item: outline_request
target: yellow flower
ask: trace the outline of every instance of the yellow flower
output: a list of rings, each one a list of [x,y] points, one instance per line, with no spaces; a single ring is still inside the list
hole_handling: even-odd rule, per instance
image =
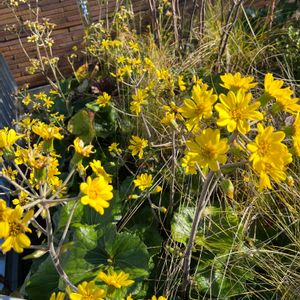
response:
[[[274,132],[274,129],[271,125],[265,128],[260,124],[258,124],[258,134],[256,137],[254,142],[247,144],[247,147],[252,153],[250,157],[250,161],[252,161],[253,169],[260,175],[259,188],[261,190],[267,188],[272,189],[269,176],[276,182],[282,181],[286,179],[286,165],[292,162],[292,156],[289,152],[287,146],[282,143],[283,139],[286,137],[283,131]]]
[[[121,56],[117,58],[117,63],[120,64],[124,64],[126,61],[126,57],[122,56]]]
[[[157,193],[161,192],[162,191],[162,187],[158,185],[157,187],[156,185],[154,192]]]
[[[250,76],[242,77],[240,73],[238,72],[234,74],[234,75],[230,73],[227,73],[221,76],[220,77],[223,82],[223,84],[219,84],[223,87],[234,92],[235,92],[240,89],[246,91],[256,86],[258,84],[254,82],[253,83],[254,77]]]
[[[162,207],[159,208],[160,212],[162,212],[163,214],[167,214],[168,210],[166,209],[168,208]]]
[[[192,90],[192,99],[185,99],[184,104],[179,110],[182,114],[184,118],[188,119],[185,124],[188,130],[198,131],[198,125],[202,118],[207,119],[212,116],[212,112],[213,104],[217,101],[217,96],[213,94],[213,90],[209,90],[201,89],[200,85],[195,85]]]
[[[294,186],[295,182],[293,177],[292,176],[288,176],[286,180],[288,186],[290,187]]]
[[[6,238],[9,234],[9,221],[11,213],[13,210],[10,208],[6,206],[6,202],[4,200],[0,199],[0,238]]]
[[[76,293],[71,292],[69,295],[70,300],[104,300],[106,293],[104,289],[100,288],[97,287],[94,281],[90,281],[90,282],[85,281],[78,285],[78,292]]]
[[[112,97],[105,92],[103,92],[103,94],[98,96],[98,98],[96,100],[96,105],[97,103],[100,107],[104,107],[107,106],[111,98]]]
[[[111,175],[107,173],[106,172],[102,165],[100,160],[96,160],[94,159],[93,161],[89,163],[94,173],[98,176],[103,176],[105,180],[109,183],[111,183],[112,182]]]
[[[192,83],[196,85],[199,85],[200,86],[202,90],[206,90],[208,89],[208,85],[202,82],[204,81],[196,75],[193,75],[192,79]]]
[[[175,113],[172,113],[166,112],[164,116],[161,120],[160,122],[163,124],[167,124],[166,125],[170,124],[176,120]]]
[[[300,105],[298,104],[299,98],[293,98],[295,99],[290,98],[278,97],[276,100],[276,102],[280,109],[289,113],[294,114],[300,112]]]
[[[268,73],[267,72],[264,82],[265,92],[262,98],[263,99],[262,101],[266,103],[269,99],[274,98],[276,101],[276,105],[272,109],[276,111],[275,112],[279,109],[281,109],[285,111],[294,114],[292,113],[300,112],[300,106],[298,103],[299,99],[297,98],[292,99],[291,97],[293,93],[293,91],[289,88],[291,87],[282,88],[284,81],[282,80],[275,80],[272,74]]]
[[[297,116],[296,116],[292,126],[293,133],[293,137],[294,136],[300,135],[300,115],[298,112]]]
[[[227,129],[230,133],[237,129],[240,133],[245,134],[250,131],[250,126],[247,120],[263,120],[263,115],[259,112],[255,110],[261,105],[257,102],[250,104],[252,93],[246,93],[240,89],[236,94],[231,91],[228,92],[227,96],[223,94],[220,95],[220,103],[216,104],[215,107],[216,110],[219,114],[219,118],[217,121],[217,126],[227,126]]]
[[[186,153],[188,155],[193,155],[193,160],[198,163],[200,167],[209,167],[213,171],[217,171],[219,168],[218,162],[223,164],[227,161],[226,153],[230,147],[227,143],[227,138],[220,139],[220,130],[218,129],[214,130],[209,128],[200,133],[202,134],[194,138],[196,139],[187,141],[186,145],[187,145],[188,149]]]
[[[135,52],[138,52],[139,50],[139,45],[138,44],[133,42],[134,41],[129,41],[129,48]]]
[[[87,157],[89,157],[92,152],[93,154],[93,145],[89,145],[85,146],[83,141],[78,137],[74,140],[74,144],[75,152],[82,156]]]
[[[258,134],[253,142],[247,144],[247,147],[252,153],[250,157],[250,161],[253,161],[253,164],[260,160],[266,160],[272,161],[278,164],[282,161],[283,165],[289,163],[292,161],[292,156],[288,153],[288,149],[282,142],[285,137],[285,133],[281,131],[275,132],[273,127],[271,126],[264,128],[262,124],[257,125],[258,130]]]
[[[23,210],[19,205],[10,213],[9,224],[9,232],[0,248],[2,249],[3,253],[5,253],[9,251],[13,248],[15,252],[19,253],[23,252],[23,248],[26,248],[30,246],[31,242],[25,233],[27,232],[31,232],[27,225],[35,212],[32,210],[27,212],[22,219],[23,214]]]
[[[109,202],[107,202],[113,198],[113,192],[112,194],[113,187],[105,180],[103,176],[100,176],[93,179],[89,176],[87,179],[87,182],[84,182],[80,184],[80,191],[86,195],[81,197],[81,203],[85,205],[89,205],[95,209],[96,211],[102,215],[104,214],[104,208],[108,208],[109,206]]]
[[[122,151],[119,147],[118,149],[119,143],[114,142],[108,147],[108,151],[111,153],[121,154],[122,152]]]
[[[179,75],[178,78],[178,84],[180,91],[185,91],[186,89],[186,82],[185,84],[184,79],[182,75]]]
[[[89,72],[88,71],[88,64],[86,63],[82,65],[75,71],[75,76],[78,81],[80,81],[84,79],[88,76]]]
[[[123,42],[119,40],[112,40],[111,42],[111,46],[114,47],[119,47],[123,46]]]
[[[57,296],[55,292],[53,292],[49,300],[64,300],[65,298],[65,293],[61,292],[59,292],[58,291]]]
[[[31,100],[30,94],[29,94],[25,97],[24,98],[22,101],[22,103],[26,106],[28,106],[30,104]]]
[[[38,93],[40,94],[35,94],[34,97],[38,100],[42,101],[43,102],[43,106],[44,106],[48,109],[49,109],[53,106],[54,102],[46,93],[42,92]]]
[[[300,115],[299,112],[295,118],[294,122],[292,126],[292,135],[294,150],[297,156],[300,156]]]
[[[180,112],[180,108],[178,107],[174,101],[171,101],[169,105],[163,105],[163,109],[166,113],[165,114],[166,121],[167,120],[169,119],[172,123],[173,120],[170,120],[171,116],[174,116],[174,120],[176,119],[181,120],[179,121],[184,121],[184,119],[181,114]],[[165,123],[162,120],[160,121],[163,123]]]
[[[293,93],[290,87],[282,88],[284,81],[282,80],[275,80],[272,74],[271,73],[267,73],[265,76],[264,83],[265,92],[266,96],[270,97],[271,98],[275,98],[276,100],[279,98],[290,98]]]
[[[297,156],[300,156],[300,136],[298,135],[292,137],[293,141],[294,150]]]
[[[166,69],[157,69],[156,72],[157,76],[159,80],[166,81],[170,79],[170,74],[168,70]]]
[[[134,283],[134,281],[133,280],[129,280],[129,274],[122,271],[120,273],[114,272],[106,274],[104,272],[100,272],[97,276],[97,279],[99,279],[104,282],[108,285],[110,286],[114,286],[116,288],[126,287]]]
[[[28,203],[29,199],[28,198],[28,193],[22,190],[21,190],[18,198],[13,200],[14,201],[12,201],[14,205],[18,205],[23,206]]]
[[[167,300],[167,298],[163,296],[159,296],[158,299],[156,296],[152,296],[151,300]]]
[[[45,97],[47,98],[43,99],[44,105],[47,109],[49,109],[53,106],[54,102],[50,97]]]
[[[143,149],[148,146],[148,141],[145,139],[141,138],[137,136],[132,136],[130,142],[130,146],[129,144],[128,149],[132,151],[132,154],[133,156],[138,155],[139,159],[142,159],[143,155]]]
[[[7,128],[5,128],[0,130],[0,149],[7,149],[11,147],[17,140],[23,137],[23,135],[18,135],[14,129],[7,130],[9,129]]]
[[[117,71],[115,75],[114,76],[122,80],[123,80],[123,77],[127,74],[129,76],[130,76],[132,72],[132,68],[128,65],[126,65],[121,68],[117,69]]]
[[[133,299],[131,294],[127,296],[126,299],[124,298],[121,299],[123,300],[133,300]]]
[[[136,188],[137,187],[142,191],[151,187],[153,183],[152,175],[150,174],[149,176],[147,173],[143,173],[145,174],[138,175],[136,180],[134,180],[134,184]]]
[[[145,57],[144,60],[144,65],[145,69],[149,71],[153,69],[155,67],[154,64],[149,58]]]
[[[129,196],[128,194],[128,199],[131,200],[135,200],[139,198],[139,195],[135,194],[130,194]]]
[[[62,135],[59,133],[62,128],[57,127],[53,125],[49,125],[42,122],[37,122],[39,123],[35,123],[32,127],[32,131],[41,137],[45,140],[49,140],[55,138],[60,140],[63,139],[63,135]]]
[[[182,165],[185,169],[185,174],[196,174],[197,172],[196,166],[198,153],[187,152],[183,158],[182,161]]]
[[[148,102],[145,100],[148,96],[148,93],[146,89],[137,89],[136,94],[132,96],[133,101],[131,101],[130,106],[130,111],[136,114],[137,116],[141,111],[141,105],[145,104]]]
[[[271,189],[273,189],[272,188],[269,176],[277,183],[281,181],[285,181],[287,176],[286,177],[285,168],[281,166],[283,165],[278,164],[277,166],[274,162],[269,162],[266,160],[260,160],[253,164],[254,171],[255,170],[259,175],[259,189],[260,191],[266,188]]]
[[[16,179],[16,175],[18,175],[18,171],[17,170],[13,170],[11,166],[6,167],[8,168],[2,167],[2,173],[7,176],[12,180],[15,181]]]

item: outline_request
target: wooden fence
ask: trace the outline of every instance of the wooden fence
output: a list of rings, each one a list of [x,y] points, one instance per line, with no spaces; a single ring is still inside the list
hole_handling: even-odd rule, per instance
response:
[[[54,55],[61,58],[59,66],[64,74],[69,74],[71,70],[65,58],[70,53],[73,46],[79,44],[82,39],[83,33],[83,26],[76,0],[40,0],[39,5],[41,9],[40,16],[47,18],[57,25],[52,36],[55,42],[53,49]],[[40,74],[30,75],[26,72],[26,68],[30,65],[26,56],[21,46],[19,41],[14,34],[5,31],[5,25],[10,25],[16,22],[15,18],[9,9],[5,7],[0,0],[0,50],[8,64],[15,80],[19,87],[28,82],[31,87],[39,86],[46,83],[44,76]],[[101,0],[89,0],[90,12],[94,22],[106,14],[114,13],[116,0],[108,0],[106,5],[100,5]],[[134,12],[148,11],[148,4],[148,0],[132,0]],[[31,58],[36,58],[36,53],[34,46],[26,41],[26,34],[22,33],[20,38],[26,50]],[[26,6],[22,4],[16,14],[22,17],[23,21],[28,16],[29,12]],[[255,0],[256,7],[259,7],[270,4],[271,0]]]

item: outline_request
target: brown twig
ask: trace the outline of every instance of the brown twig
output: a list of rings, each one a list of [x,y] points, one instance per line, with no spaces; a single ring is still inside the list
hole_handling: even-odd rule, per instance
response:
[[[175,44],[176,51],[177,50],[179,49],[179,32],[180,28],[178,28],[178,19],[180,18],[179,13],[178,9],[177,11],[178,4],[178,0],[172,0],[171,4],[172,10],[173,28]]]
[[[47,214],[46,219],[47,241],[48,240],[49,253],[55,268],[57,272],[62,279],[68,287],[69,286],[73,291],[77,291],[77,287],[71,282],[68,276],[65,272],[60,263],[59,257],[56,251],[54,246],[53,235],[53,231],[51,217],[50,212],[48,207],[46,207]]]
[[[200,0],[199,11],[199,32],[200,36],[199,39],[199,43],[200,45],[204,34],[205,22],[205,4],[206,0]]]
[[[204,183],[202,189],[197,205],[195,213],[195,216],[193,220],[192,227],[189,239],[187,244],[185,253],[184,257],[183,270],[183,291],[187,300],[188,298],[189,289],[190,283],[190,270],[192,251],[197,231],[199,224],[203,211],[206,206],[209,199],[216,186],[217,180],[212,184],[215,172],[210,171],[206,178]]]
[[[270,12],[268,18],[268,26],[269,30],[271,30],[274,19],[274,16],[276,4],[276,0],[272,0],[271,6],[270,8]]]
[[[156,43],[160,49],[161,41],[161,37],[159,25],[156,6],[156,1],[154,0],[148,0],[149,8],[150,8],[151,18],[152,27],[154,34]]]
[[[221,61],[226,48],[229,36],[231,31],[234,26],[237,19],[239,8],[243,2],[243,0],[239,0],[237,3],[237,0],[234,0],[229,12],[227,16],[225,25],[223,29],[219,45],[218,56],[215,65],[216,68],[219,73],[221,70]]]

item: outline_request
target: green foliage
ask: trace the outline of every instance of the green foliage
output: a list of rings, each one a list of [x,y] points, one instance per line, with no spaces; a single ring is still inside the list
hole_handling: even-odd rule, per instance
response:
[[[221,136],[229,150],[216,165],[214,179],[220,188],[210,194],[209,204],[203,210],[192,249],[189,276],[191,280],[188,292],[191,299],[287,299],[294,296],[299,279],[300,262],[298,258],[300,230],[299,220],[300,208],[295,199],[299,194],[297,188],[284,181],[287,164],[279,167],[280,179],[268,172],[274,190],[257,192],[258,171],[250,167],[247,144],[256,138],[258,120],[250,119],[251,130],[247,133],[225,130],[223,124],[209,146],[190,142],[206,129],[216,130],[218,117],[212,103],[206,118],[201,112],[206,103],[200,101],[210,87],[216,97],[227,92],[219,73],[213,70],[217,56],[225,19],[221,1],[206,7],[204,31],[199,35],[197,22],[182,20],[182,25],[195,24],[195,28],[190,27],[189,37],[181,36],[183,47],[173,50],[177,35],[172,31],[171,8],[169,1],[160,1],[157,37],[151,32],[141,36],[134,33],[128,11],[122,9],[115,15],[111,29],[105,29],[103,21],[92,25],[86,31],[84,44],[86,63],[76,71],[73,77],[58,82],[52,108],[35,111],[32,115],[51,123],[54,119],[65,138],[54,142],[55,153],[40,151],[31,161],[36,162],[41,156],[47,160],[56,157],[58,162],[57,177],[61,188],[47,193],[48,183],[36,182],[32,184],[34,191],[32,199],[42,200],[36,206],[44,218],[49,208],[51,215],[40,223],[53,231],[53,245],[56,250],[60,248],[59,262],[72,284],[94,280],[99,272],[120,271],[128,273],[134,284],[116,290],[110,297],[119,300],[131,293],[134,299],[149,299],[153,294],[168,295],[168,299],[180,299],[184,281],[182,272],[194,220],[197,202],[209,173],[209,167],[197,161],[202,146],[208,151],[207,158],[218,152],[215,146],[217,138]],[[266,12],[251,9],[238,15],[228,39],[220,70],[240,71],[242,75],[258,71],[264,73],[269,67],[268,49],[274,46],[275,53],[282,52],[293,67],[295,78],[299,70],[300,33],[297,27],[292,24],[276,42],[267,30]],[[53,291],[65,290],[66,282],[53,265],[47,252],[33,263],[26,285],[26,295],[29,300],[41,299],[41,294],[47,300]],[[79,186],[89,178],[96,179],[101,171],[109,173],[107,183],[113,186],[113,197],[101,215],[82,199],[83,194],[89,197],[102,192],[102,186],[87,192]],[[276,129],[286,119],[287,111],[277,115],[269,112],[270,95],[265,92],[266,106],[257,108],[271,117],[260,121],[266,126],[271,125]],[[134,135],[148,139],[142,158],[129,151],[129,138]],[[89,155],[74,154],[73,140],[77,137],[94,149]],[[134,180],[142,173],[151,173],[152,187],[140,189]],[[188,157],[185,151],[188,140],[199,152]],[[101,161],[99,170],[94,172],[89,164],[94,158]],[[32,131],[27,130],[29,144],[44,142],[42,137],[31,140]],[[109,92],[109,102],[102,105],[98,100],[104,93]],[[296,187],[300,184],[297,174],[299,167],[296,163],[288,167],[294,168]],[[296,151],[291,146],[292,134],[286,141],[285,150]],[[33,179],[29,175],[33,167],[22,178],[22,184]],[[279,26],[281,11],[277,11],[274,25]],[[253,93],[255,100],[262,89],[258,84]],[[189,128],[185,125],[190,117],[195,119],[193,126]],[[232,123],[245,111],[235,111]],[[186,166],[193,170],[188,173],[181,162],[190,159]],[[64,118],[57,120],[50,114],[61,113]],[[46,233],[40,247],[48,247]],[[112,142],[116,142],[118,151],[109,149]],[[187,108],[184,116],[183,111],[186,101],[193,109]],[[161,121],[168,114],[172,120],[168,122]],[[103,282],[96,280],[98,286],[108,288]],[[235,95],[237,87],[233,83],[231,92]],[[200,93],[192,92],[197,83]],[[81,159],[72,161],[73,154]],[[184,84],[178,84],[179,74]],[[144,91],[138,98],[138,90]],[[275,63],[271,68],[278,70]],[[292,11],[285,11],[289,17]]]
[[[94,115],[93,113],[89,113],[87,110],[83,109],[78,112],[70,119],[68,123],[68,127],[67,127],[70,132],[77,137],[79,137],[84,143],[85,144],[90,144],[95,136],[95,130],[93,121]]]
[[[213,252],[222,253],[231,250],[234,244],[237,244],[241,237],[242,229],[239,225],[239,219],[235,212],[229,208],[224,209],[212,206],[207,206],[203,213],[203,217],[200,222],[196,236],[196,245],[199,247],[203,247],[208,250]],[[195,207],[184,207],[175,213],[171,227],[172,237],[175,241],[185,244],[189,238],[192,226],[192,222],[194,218],[195,211]]]
[[[35,300],[40,300],[42,294],[45,299],[49,299],[52,292],[57,290],[59,282],[59,276],[56,270],[50,257],[49,256],[46,260],[42,261],[36,261],[32,268],[32,274],[29,279],[26,286],[26,292],[28,296],[28,299]]]
[[[73,237],[74,246],[69,250],[67,255],[63,258],[63,265],[66,272],[70,278],[74,283],[78,283],[83,280],[90,280],[94,278],[99,271],[103,271],[112,268],[117,271],[123,271],[130,274],[130,278],[135,280],[135,285],[130,289],[134,290],[140,280],[148,275],[148,252],[146,247],[137,236],[129,233],[117,233],[115,226],[108,224],[104,227],[96,225],[88,225],[78,224]]]

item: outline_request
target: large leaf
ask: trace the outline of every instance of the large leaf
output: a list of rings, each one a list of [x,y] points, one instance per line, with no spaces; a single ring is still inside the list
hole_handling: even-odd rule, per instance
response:
[[[26,292],[28,296],[27,298],[31,300],[41,300],[41,294],[43,299],[49,299],[52,292],[57,289],[59,282],[59,276],[56,270],[50,257],[49,257],[41,263],[36,271],[33,272],[28,283],[26,287]]]
[[[95,129],[93,120],[94,118],[94,113],[89,112],[85,109],[83,109],[79,111],[69,120],[67,128],[72,134],[80,138],[86,144],[90,144],[95,136]]]
[[[171,224],[171,230],[172,238],[176,241],[180,243],[186,244],[187,241],[190,235],[192,227],[192,224],[195,212],[195,208],[193,207],[184,207],[179,209],[179,211],[174,214],[173,220]]]
[[[114,225],[101,226],[89,225],[79,225],[78,223],[74,237],[74,246],[64,258],[64,269],[74,283],[78,283],[79,281],[92,279],[99,271],[111,267],[116,270],[121,270],[130,274],[130,277],[138,281],[143,277],[148,275],[148,263],[149,257],[146,246],[140,240],[137,236],[127,233],[117,233]]]
[[[214,252],[225,252],[231,249],[233,244],[238,244],[240,240],[240,235],[242,231],[242,226],[239,227],[239,219],[236,213],[232,209],[228,208],[224,209],[212,206],[210,206],[205,209],[197,231],[195,243],[199,246],[203,246],[207,249]],[[174,240],[181,243],[186,244],[191,232],[192,224],[195,212],[195,207],[184,207],[175,213],[171,226],[171,233]]]
[[[222,299],[228,299],[232,297],[232,296],[236,296],[246,291],[245,287],[243,277],[237,278],[227,276],[221,271],[217,269],[209,269],[196,276],[196,280],[197,290],[204,295],[208,295],[215,298]]]
[[[74,243],[62,260],[63,267],[70,278],[70,280],[76,284],[83,280],[88,280],[92,278],[96,275],[96,271],[99,267],[99,264],[105,263],[105,259],[103,255],[105,255],[105,250],[100,249],[96,249],[99,242],[103,237],[103,231],[99,227],[93,226],[88,225],[78,224],[78,228],[75,230],[74,237]],[[100,259],[96,261],[95,262],[90,258],[94,256]],[[87,253],[89,253],[89,259],[87,259]]]
[[[133,232],[141,238],[147,246],[149,250],[150,256],[153,256],[157,254],[161,251],[162,239],[159,230],[159,225],[158,219],[154,218],[152,208],[147,205],[138,210],[130,219],[126,226],[132,232]]]
[[[96,113],[95,116],[95,128],[96,136],[106,139],[109,135],[113,134],[115,135],[117,127],[116,118],[116,111],[110,106],[106,106],[108,107],[103,108]]]
[[[61,207],[55,216],[54,220],[55,220],[57,228],[56,229],[58,230],[63,229],[66,225],[68,221],[70,214],[74,207],[75,204],[76,206],[76,207],[73,213],[71,224],[80,223],[83,213],[84,207],[80,202],[76,205],[74,201],[70,201],[72,202],[68,202],[63,206]]]

